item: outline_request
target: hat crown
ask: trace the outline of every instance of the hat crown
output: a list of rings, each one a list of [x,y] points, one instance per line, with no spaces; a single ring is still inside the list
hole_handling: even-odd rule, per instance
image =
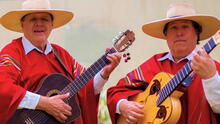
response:
[[[50,1],[48,0],[25,0],[22,4],[22,10],[36,10],[34,9],[38,10],[36,9],[42,9],[40,10],[45,9],[51,9]]]
[[[171,18],[176,17],[183,16],[196,15],[196,11],[195,10],[191,4],[183,3],[173,3],[175,4],[171,4],[168,8],[167,13],[167,18]]]

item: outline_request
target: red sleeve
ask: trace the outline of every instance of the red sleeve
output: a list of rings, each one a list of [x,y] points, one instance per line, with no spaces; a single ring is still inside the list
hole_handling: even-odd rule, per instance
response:
[[[25,89],[24,89],[18,85],[17,85],[19,74],[19,70],[13,65],[4,61],[2,61],[0,67],[0,89],[1,87],[0,94],[1,103],[0,106],[0,122],[4,124],[5,123],[6,123],[13,114],[17,108],[20,102],[23,98],[26,92]]]
[[[212,119],[214,117],[213,121],[214,119],[215,121],[215,118],[218,124],[220,123],[220,114],[218,113],[214,113],[215,116],[212,116]],[[219,75],[220,75],[220,63],[216,61],[215,60],[216,67]]]
[[[130,96],[134,95],[142,91],[143,90],[131,90],[131,89],[126,87],[127,85],[124,79],[124,78],[120,80],[116,86],[112,87],[107,90],[107,104],[111,119],[112,123],[112,124],[116,124],[117,120],[119,116],[120,115],[116,113],[116,107],[117,103],[120,99],[127,98]]]
[[[19,40],[21,41],[21,38],[17,38],[19,39],[14,40],[3,48],[0,54],[1,55],[0,66],[0,122],[4,124],[5,123],[8,121],[13,114],[17,108],[19,104],[25,95],[26,91],[25,89],[20,86],[19,87],[20,77],[20,73],[18,61],[19,61],[18,58],[14,58],[19,56],[21,53],[20,49],[17,47],[19,44],[20,43],[15,41]]]

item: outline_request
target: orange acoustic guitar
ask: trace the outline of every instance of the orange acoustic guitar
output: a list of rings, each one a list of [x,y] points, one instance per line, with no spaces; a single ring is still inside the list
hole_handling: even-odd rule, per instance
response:
[[[175,89],[187,78],[192,71],[192,67],[190,65],[191,60],[183,66],[183,67],[177,74],[173,76],[170,74],[163,72],[158,73],[151,81],[149,85],[144,92],[142,92],[128,99],[134,101],[135,101],[144,105],[143,111],[144,111],[145,118],[141,120],[134,124],[173,124],[177,123],[181,114],[181,104],[179,99],[183,94],[184,93]],[[203,47],[204,50],[208,53],[210,53],[220,42],[216,42],[212,37]],[[126,118],[121,115],[118,120],[116,124],[129,124],[126,122]]]

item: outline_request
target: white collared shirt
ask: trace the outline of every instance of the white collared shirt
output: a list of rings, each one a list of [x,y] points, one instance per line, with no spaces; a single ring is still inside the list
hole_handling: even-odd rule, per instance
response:
[[[35,49],[43,54],[47,55],[48,53],[52,52],[52,48],[53,49],[50,43],[48,42],[47,42],[45,51],[43,51],[34,46],[24,35],[22,38],[22,44],[24,48],[25,53],[26,55],[31,51]]]
[[[38,94],[27,91],[24,97],[20,103],[18,107],[19,108],[35,109],[39,101],[40,97],[40,95],[38,95]],[[43,54],[47,55],[48,53],[52,52],[52,45],[48,42],[47,42],[45,51],[43,51],[34,46],[24,35],[22,38],[22,44],[24,48],[25,53],[26,55],[30,52],[35,49]],[[103,88],[104,84],[108,81],[104,79],[100,76],[100,72],[96,74],[94,78],[94,84],[93,82],[94,90],[95,94],[96,94],[100,93]]]
[[[193,55],[191,52],[188,56],[187,56],[183,58],[176,62],[175,62],[173,57],[171,53],[172,52],[168,52],[166,55],[158,59],[158,61],[164,61],[165,59],[169,59],[171,61],[175,63],[178,63],[182,61],[183,60],[188,59],[186,60],[191,60]],[[197,52],[198,50],[196,47],[193,51]]]

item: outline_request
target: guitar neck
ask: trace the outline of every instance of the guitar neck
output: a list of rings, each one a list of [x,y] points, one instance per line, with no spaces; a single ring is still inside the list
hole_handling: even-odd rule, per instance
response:
[[[190,66],[191,61],[188,61],[178,73],[164,86],[161,90],[159,94],[160,95],[157,101],[157,104],[158,106],[176,89],[184,80],[192,71],[192,69],[191,64]],[[208,53],[210,53],[217,45],[217,44],[213,38],[212,38],[201,48],[204,50]],[[199,54],[198,51],[197,53]]]
[[[64,88],[61,92],[61,93],[65,93],[69,92],[70,93],[70,97],[71,97],[77,93],[86,83],[90,80],[105,66],[109,64],[109,60],[105,57],[107,57],[107,54],[115,53],[117,51],[113,48],[112,48],[109,50],[100,58],[94,63],[84,72],[71,83]]]

